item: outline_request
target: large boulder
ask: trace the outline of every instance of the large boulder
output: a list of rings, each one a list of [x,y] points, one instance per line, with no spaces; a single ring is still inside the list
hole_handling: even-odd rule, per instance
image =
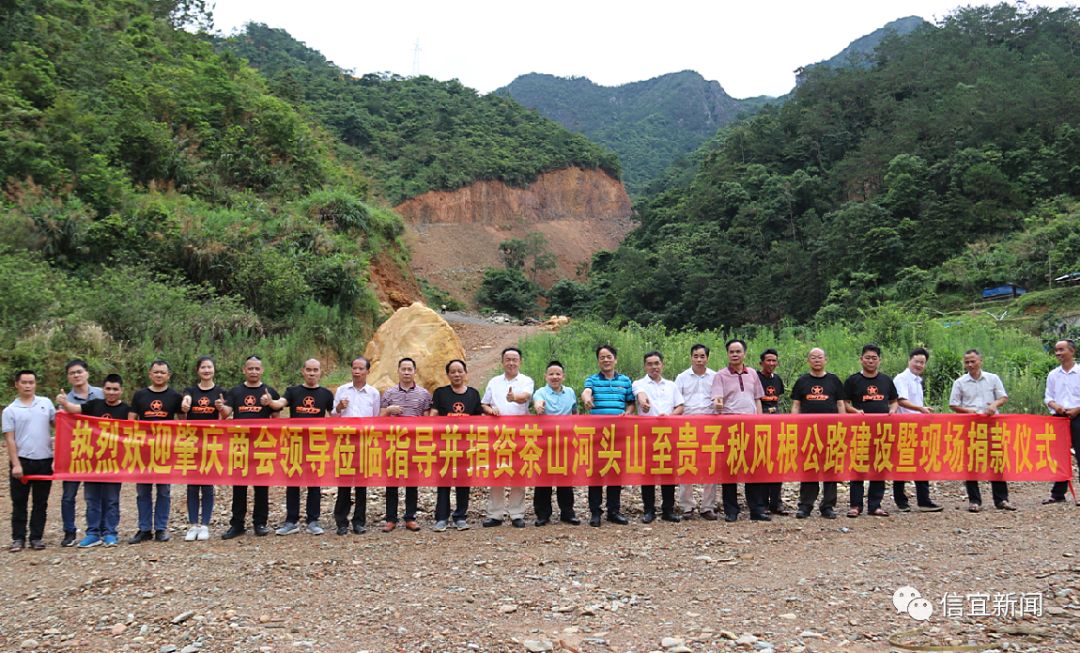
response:
[[[365,349],[364,355],[372,362],[368,383],[382,391],[397,384],[397,362],[405,356],[414,359],[417,364],[416,382],[430,391],[449,382],[445,375],[444,369],[448,360],[465,358],[464,350],[457,335],[447,322],[437,313],[418,301],[406,307],[398,309],[377,331]]]

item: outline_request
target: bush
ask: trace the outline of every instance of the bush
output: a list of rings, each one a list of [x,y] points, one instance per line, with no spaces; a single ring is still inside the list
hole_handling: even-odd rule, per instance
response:
[[[535,313],[537,308],[536,301],[540,293],[539,287],[527,279],[521,270],[502,270],[488,267],[484,269],[484,274],[480,289],[477,295],[477,300],[480,305],[488,307],[517,316],[521,316],[531,313]]]

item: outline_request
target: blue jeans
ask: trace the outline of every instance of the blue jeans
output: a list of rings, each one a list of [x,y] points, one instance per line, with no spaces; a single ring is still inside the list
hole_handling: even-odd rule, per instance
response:
[[[214,503],[214,486],[210,485],[187,485],[187,498],[188,520],[189,524],[193,524],[209,525],[212,515]],[[200,519],[200,506],[201,508],[201,522]]]
[[[167,484],[153,484],[139,483],[136,487],[137,491],[138,525],[140,531],[164,531],[167,527],[171,501],[171,486]],[[153,494],[155,486],[157,490],[157,499],[155,504]]]
[[[63,529],[65,533],[75,533],[77,529],[76,522],[76,500],[81,481],[63,481],[62,486],[61,511]]]
[[[117,536],[120,516],[120,495],[121,483],[116,483],[85,482],[84,495],[86,507],[87,534],[102,537],[108,535]]]

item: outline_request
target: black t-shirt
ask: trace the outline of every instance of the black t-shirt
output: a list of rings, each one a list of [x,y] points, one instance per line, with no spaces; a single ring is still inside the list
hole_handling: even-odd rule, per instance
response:
[[[124,420],[128,419],[129,413],[133,412],[132,408],[126,403],[121,401],[114,406],[108,405],[104,399],[92,399],[85,402],[81,405],[82,414],[91,417],[106,417],[114,419]]]
[[[311,388],[301,385],[287,387],[285,394],[285,398],[289,406],[291,418],[319,418],[326,417],[333,408],[334,395],[327,388],[321,387]]]
[[[800,413],[823,414],[838,413],[837,401],[846,400],[843,384],[835,374],[827,373],[821,377],[816,377],[808,372],[799,377],[793,388],[791,397],[793,401],[800,401]]]
[[[879,414],[889,414],[889,403],[898,399],[898,394],[890,377],[884,374],[879,373],[874,377],[869,378],[860,373],[855,373],[848,378],[844,387],[845,393],[851,402],[853,407],[862,410],[866,413]]]
[[[473,415],[482,415],[481,396],[475,388],[467,387],[465,393],[457,394],[450,385],[437,388],[434,392],[432,398],[432,408],[436,409],[440,416],[461,417]]]
[[[220,419],[215,403],[218,398],[224,398],[226,393],[225,389],[215,384],[208,390],[201,389],[198,385],[187,388],[183,394],[192,398],[190,409],[187,414],[187,420],[209,420]]]
[[[136,391],[131,402],[131,408],[139,420],[153,421],[170,420],[175,419],[175,415],[180,412],[182,400],[182,394],[168,386],[164,391],[156,392],[148,388],[143,388]]]
[[[250,387],[245,384],[241,384],[229,390],[226,395],[226,402],[233,408],[233,419],[264,419],[272,417],[275,410],[268,406],[263,406],[260,401],[264,393],[268,392],[275,401],[281,397],[273,388],[263,383],[256,387]]]
[[[770,408],[779,408],[779,400],[784,395],[785,389],[784,384],[780,376],[774,373],[771,378],[766,377],[759,369],[757,372],[764,394],[761,400],[762,408],[764,412],[768,412]]]

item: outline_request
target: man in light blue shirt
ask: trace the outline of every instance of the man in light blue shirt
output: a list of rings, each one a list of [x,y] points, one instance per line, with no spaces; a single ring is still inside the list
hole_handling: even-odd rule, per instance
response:
[[[565,374],[563,366],[559,361],[551,361],[547,367],[545,375],[546,385],[533,392],[533,406],[537,415],[571,415],[577,413],[577,399],[573,389],[563,384]],[[536,518],[534,525],[540,527],[549,524],[552,516],[551,487],[536,487],[534,493],[534,511]],[[561,522],[576,526],[581,524],[574,511],[574,487],[560,487],[556,489],[557,502],[559,506]]]

